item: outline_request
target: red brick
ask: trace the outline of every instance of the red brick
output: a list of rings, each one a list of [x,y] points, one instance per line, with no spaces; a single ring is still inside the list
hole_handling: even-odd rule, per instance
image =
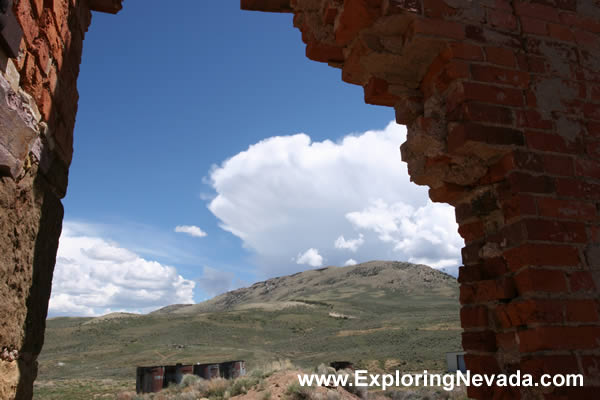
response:
[[[483,260],[482,264],[465,266],[459,268],[459,274],[458,281],[461,283],[471,283],[483,280],[493,280],[504,277],[508,270],[505,262],[502,257],[497,257],[493,258],[487,258]]]
[[[525,131],[525,137],[527,142],[527,146],[532,149],[544,151],[549,151],[570,154],[579,154],[583,152],[583,146],[580,140],[569,141],[557,134],[548,134],[535,131]]]
[[[505,179],[508,174],[512,171],[517,168],[515,162],[513,153],[510,153],[503,157],[497,162],[489,167],[486,175],[480,179],[479,184],[483,185],[487,185],[499,182]]]
[[[571,178],[556,178],[556,189],[559,196],[570,197],[576,197],[582,199],[591,199],[600,200],[600,185]]]
[[[596,300],[587,300],[569,300],[565,301],[565,313],[566,321],[571,322],[579,322],[583,323],[590,322],[595,322],[599,320],[598,309],[598,304]]]
[[[488,316],[488,311],[487,307],[478,305],[473,307],[465,306],[461,308],[460,314],[461,326],[464,328],[476,328],[487,327],[489,323]]]
[[[522,90],[511,88],[494,86],[486,84],[470,82],[462,82],[462,100],[471,100],[500,105],[514,106],[519,107],[524,105],[524,99]]]
[[[23,29],[24,35],[25,40],[28,46],[33,46],[33,43],[39,34],[39,26],[34,18],[34,14],[31,5],[30,1],[19,1],[15,3],[15,14],[17,19],[19,23]]]
[[[541,155],[542,162],[544,166],[544,171],[550,175],[563,176],[574,176],[574,167],[573,158],[568,156],[564,156],[548,154]]]
[[[53,99],[52,94],[49,89],[43,89],[41,98],[38,104],[39,110],[41,114],[44,121],[50,121],[51,115],[53,104]]]
[[[542,375],[546,374],[550,375],[563,374],[579,373],[578,363],[576,357],[569,355],[535,355],[537,356],[523,359],[520,364],[520,368],[523,373],[531,374],[534,378],[539,379]]]
[[[338,12],[338,11],[337,7],[333,7],[329,6],[330,7],[326,7],[323,11],[323,23],[329,25],[333,25],[337,16]]]
[[[527,88],[529,84],[529,74],[526,72],[519,71],[501,68],[473,64],[471,67],[472,76],[474,80],[498,84],[508,85],[523,88]]]
[[[496,333],[496,342],[499,349],[504,350],[513,351],[518,350],[518,346],[516,332],[505,332],[501,333]]]
[[[462,236],[466,243],[469,243],[482,238],[484,235],[484,227],[482,221],[477,221],[472,223],[459,225],[458,233]]]
[[[597,35],[584,31],[577,29],[573,31],[574,40],[580,48],[596,52],[595,51],[595,46],[597,45],[598,37]]]
[[[585,378],[583,384],[586,386],[578,386],[562,387],[554,388],[552,392],[544,395],[544,400],[568,400],[572,399],[583,400],[597,400],[600,389],[597,385],[591,385],[585,384]]]
[[[540,327],[518,332],[520,343],[520,352],[533,352],[547,350],[566,350],[589,349],[597,347],[597,342],[600,335],[600,327],[596,326],[588,326],[572,327],[565,326],[561,327]]]
[[[512,219],[524,216],[531,215],[537,215],[537,210],[535,198],[529,195],[517,193],[506,200],[503,203],[502,209],[505,216],[505,222],[509,223]]]
[[[49,71],[50,52],[50,48],[47,42],[43,38],[38,38],[34,43],[34,54],[36,55],[36,59],[40,68],[40,71],[45,75],[47,75]]]
[[[337,28],[335,32],[335,39],[338,44],[345,45],[354,39],[359,31],[371,25],[376,19],[379,14],[379,10],[375,7],[371,7],[368,3],[363,0],[345,0],[344,5],[343,12],[339,15],[338,20]]]
[[[500,10],[494,9],[488,9],[487,13],[488,21],[491,26],[510,31],[516,30],[517,26],[517,21],[514,15],[510,12],[505,12]]]
[[[446,203],[453,204],[460,201],[467,193],[467,191],[465,187],[453,184],[443,183],[440,187],[434,188],[429,188],[429,195],[430,199],[434,202]]]
[[[423,5],[424,13],[427,17],[434,18],[441,18],[455,15],[457,11],[456,8],[449,6],[445,1],[441,0],[423,0]]]
[[[467,304],[480,303],[484,302],[510,299],[514,298],[517,294],[515,285],[512,279],[505,279],[487,280],[479,281],[467,284],[462,284],[460,288],[460,298],[461,304]]]
[[[547,35],[547,25],[544,21],[537,19],[521,16],[520,19],[522,31],[527,34],[542,35]]]
[[[459,124],[450,131],[447,141],[449,153],[462,152],[471,152],[473,148],[488,148],[496,146],[508,146],[512,145],[521,146],[524,144],[523,132],[510,128],[482,125],[468,122],[464,124]]]
[[[586,125],[589,136],[596,138],[600,138],[600,123],[591,121]]]
[[[467,102],[462,104],[458,114],[458,119],[467,121],[487,123],[510,126],[514,126],[515,117],[512,109],[506,107],[490,105],[488,104],[473,102]]]
[[[516,59],[515,55],[513,51],[509,49],[500,47],[485,47],[486,60],[490,63],[507,67],[516,67]]]
[[[368,104],[380,105],[385,106],[393,106],[399,101],[398,97],[389,93],[389,85],[385,80],[373,77],[372,77],[364,88],[365,102]]]
[[[560,22],[559,11],[554,7],[535,3],[531,3],[520,1],[515,1],[514,5],[515,7],[515,13],[520,16],[526,16],[538,19],[555,22]]]
[[[594,158],[600,158],[600,141],[596,141],[592,142],[588,142],[586,145],[586,153],[590,156]]]
[[[570,245],[558,244],[550,244],[528,243],[505,251],[504,255],[511,270],[515,271],[524,266],[577,266],[580,262],[578,249]]]
[[[543,197],[537,199],[538,210],[541,216],[556,218],[568,219],[582,221],[588,221],[596,218],[597,214],[596,207],[594,203],[570,200],[565,200]]]
[[[490,330],[485,331],[463,332],[462,335],[462,347],[467,351],[476,351],[493,352],[497,350],[496,340],[496,336],[494,332]]]
[[[474,385],[466,386],[467,394],[468,399],[494,399],[494,388],[484,385],[478,387]],[[467,363],[467,369],[473,373],[475,373],[475,369],[468,366]],[[476,373],[484,373],[479,371]]]
[[[441,54],[442,57],[447,60],[454,59],[459,59],[473,61],[483,61],[483,51],[481,47],[467,43],[463,42],[450,42],[447,47]]]
[[[33,6],[32,8],[35,12],[35,14],[38,18],[41,17],[43,10],[44,4],[44,0],[33,0],[32,2]]]
[[[571,273],[568,278],[570,287],[572,293],[583,292],[596,292],[596,286],[592,277],[590,273],[586,271],[577,271]]]
[[[551,120],[543,119],[540,113],[536,110],[529,109],[525,111],[519,111],[517,115],[518,115],[518,126],[536,129],[548,130],[553,128],[553,124]]]
[[[534,240],[558,242],[579,243],[583,243],[587,242],[587,236],[585,224],[581,222],[559,221],[553,221],[537,219],[527,219],[524,221],[527,231],[527,236],[530,240]]]
[[[320,62],[339,62],[344,61],[343,48],[341,47],[328,44],[320,42],[316,40],[310,40],[307,45],[306,50],[306,55],[309,59]]]
[[[559,323],[563,322],[563,315],[562,304],[560,300],[545,300],[534,299],[522,301],[514,301],[507,304],[502,304],[497,307],[496,312],[497,319],[503,328],[509,328],[522,326],[533,323],[539,323],[543,322],[550,323]]]
[[[575,42],[575,36],[571,30],[567,26],[563,25],[550,23],[548,26],[548,32],[551,37],[561,40]]]
[[[594,161],[593,160],[577,159],[575,163],[575,171],[578,176],[588,177],[596,179],[600,179],[600,162]]]
[[[596,104],[588,103],[584,105],[583,109],[584,115],[588,118],[596,120],[600,120],[600,105]]]
[[[548,270],[536,269],[534,270],[529,268],[516,275],[515,280],[516,287],[519,295],[522,295],[541,292],[550,293],[561,293],[567,291],[566,283],[564,273],[558,270]],[[510,262],[509,260],[509,268],[514,269]]]
[[[561,13],[560,18],[563,23],[567,25],[579,28],[585,31],[596,33],[600,33],[600,21],[590,17],[582,15],[570,13]]]
[[[518,171],[514,171],[508,177],[508,181],[512,192],[530,193],[551,194],[555,192],[554,180],[547,176],[538,176]]]
[[[462,23],[431,18],[426,20],[422,19],[417,19],[413,21],[411,34],[415,35],[419,34],[423,35],[440,37],[446,39],[454,39],[461,40],[465,38],[465,27]]]
[[[581,355],[581,361],[583,369],[583,373],[588,376],[600,376],[600,356],[596,355]]]
[[[500,370],[496,358],[490,355],[476,355],[468,353],[464,356],[466,366],[472,373],[489,374],[496,374],[500,372]],[[492,397],[487,397],[490,399]]]

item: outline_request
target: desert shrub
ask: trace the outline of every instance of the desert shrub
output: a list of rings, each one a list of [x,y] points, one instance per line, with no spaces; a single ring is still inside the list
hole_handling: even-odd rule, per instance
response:
[[[294,382],[288,386],[285,393],[288,399],[293,400],[311,400],[313,392],[314,392],[314,388],[306,386],[301,386],[298,382]]]
[[[235,380],[231,386],[230,393],[231,391],[231,396],[235,396],[241,394],[245,394],[253,387],[257,385],[260,381],[260,379],[256,377],[249,376],[247,377],[241,377]]]
[[[315,371],[317,374],[326,375],[334,375],[337,373],[336,372],[335,368],[330,367],[322,363],[315,369]]]
[[[412,400],[421,399],[420,395],[414,391],[410,390],[396,390],[392,391],[387,391],[384,395],[392,400]]]
[[[327,400],[340,400],[340,393],[334,390],[328,390],[327,393]]]
[[[230,394],[228,390],[230,385],[230,382],[222,378],[210,379],[212,380],[207,381],[206,387],[204,393],[204,397],[221,399],[228,398]]]
[[[202,380],[202,378],[198,376],[190,374],[185,374],[187,375],[184,375],[180,383],[180,386],[184,388],[189,387],[196,387],[198,382],[198,381]]]
[[[263,400],[270,400],[271,398],[271,392],[269,391],[265,391],[267,392],[263,393],[260,399]]]
[[[368,391],[367,387],[359,386],[354,386],[352,378],[353,376],[353,371],[346,369],[337,371],[337,375],[346,375],[350,377],[347,381],[347,385],[342,387],[348,392],[354,394],[363,400],[367,400],[368,396]]]

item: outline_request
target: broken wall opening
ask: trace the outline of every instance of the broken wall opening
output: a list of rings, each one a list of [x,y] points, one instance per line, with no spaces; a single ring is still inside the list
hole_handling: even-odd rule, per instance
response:
[[[600,196],[600,59],[600,5],[587,0],[473,1],[465,0],[242,0],[243,9],[294,13],[294,25],[302,31],[308,57],[341,69],[343,81],[364,86],[366,103],[395,107],[397,121],[408,126],[408,139],[401,149],[413,182],[429,186],[431,200],[453,204],[465,245],[460,273],[463,335],[466,366],[474,373],[512,372],[518,369],[538,376],[543,373],[583,373],[585,388],[469,388],[470,396],[482,399],[506,397],[594,398],[600,384],[598,289],[600,282],[600,245],[598,211]],[[25,35],[16,58],[4,62],[0,84],[4,92],[0,130],[0,201],[4,211],[0,218],[0,233],[9,240],[1,243],[0,348],[20,351],[18,361],[1,359],[0,397],[30,398],[37,357],[41,348],[50,287],[62,217],[62,204],[72,152],[72,136],[77,104],[76,82],[84,37],[93,10],[115,12],[121,8],[121,0],[15,0],[12,10]]]

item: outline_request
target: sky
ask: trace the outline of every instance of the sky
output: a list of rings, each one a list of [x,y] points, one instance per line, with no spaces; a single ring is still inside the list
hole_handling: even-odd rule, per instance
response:
[[[200,302],[223,292],[269,278],[329,265],[342,266],[378,259],[408,261],[454,271],[460,263],[460,240],[452,207],[429,202],[426,188],[411,184],[398,148],[406,139],[406,128],[395,123],[392,108],[365,105],[362,88],[342,83],[340,70],[307,59],[299,31],[293,28],[291,15],[241,11],[237,0],[216,1],[179,0],[175,7],[156,0],[127,0],[118,16],[95,13],[86,40],[78,85],[80,96],[68,193],[64,200],[65,219],[59,247],[48,316],[95,316],[117,311],[147,312],[170,304]]]

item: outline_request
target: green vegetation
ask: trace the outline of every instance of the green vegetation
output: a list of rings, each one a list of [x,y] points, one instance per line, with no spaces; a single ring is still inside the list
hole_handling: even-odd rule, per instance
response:
[[[51,389],[43,385],[50,381],[58,388],[64,380],[93,380],[109,379],[115,382],[129,381],[129,390],[135,390],[135,366],[218,362],[235,359],[246,360],[249,371],[277,359],[289,359],[302,369],[333,361],[349,361],[375,372],[396,369],[407,371],[441,371],[445,369],[445,352],[460,349],[458,286],[455,279],[437,271],[408,264],[373,262],[354,267],[342,268],[331,267],[320,271],[309,271],[289,277],[278,278],[221,296],[200,305],[175,307],[146,315],[103,319],[79,318],[59,318],[48,320],[45,343],[40,360],[36,398],[47,399],[70,397],[52,397]],[[241,393],[256,381],[252,380],[227,389]],[[347,319],[331,316],[337,314],[352,317]],[[262,379],[267,376],[252,376],[246,379]]]

